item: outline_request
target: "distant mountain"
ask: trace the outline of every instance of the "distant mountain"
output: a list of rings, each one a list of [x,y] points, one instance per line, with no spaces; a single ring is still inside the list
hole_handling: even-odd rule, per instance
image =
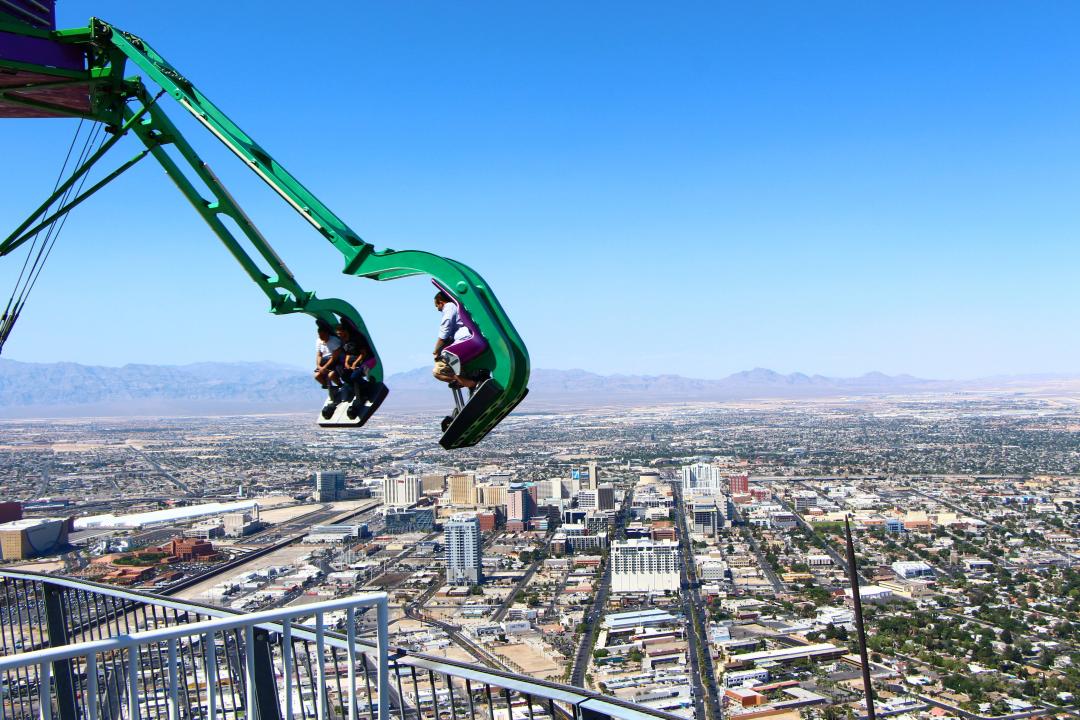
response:
[[[321,405],[323,396],[304,369],[272,363],[229,363],[207,362],[177,366],[131,364],[120,367],[87,366],[74,363],[29,363],[0,359],[0,417],[166,414],[218,414],[281,411],[313,411]],[[796,373],[786,375],[759,367],[717,380],[692,379],[676,375],[601,375],[578,369],[568,370],[533,369],[526,407],[545,408],[742,399],[758,397],[794,398],[945,390],[957,384],[870,372],[857,378],[834,378]],[[446,388],[432,379],[429,368],[420,368],[388,377],[391,394],[385,406],[386,411],[444,407],[450,403]]]

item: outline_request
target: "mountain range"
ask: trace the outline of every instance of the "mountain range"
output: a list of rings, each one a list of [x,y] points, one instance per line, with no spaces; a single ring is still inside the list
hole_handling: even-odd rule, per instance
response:
[[[273,363],[231,363],[207,362],[176,366],[133,364],[117,367],[88,366],[75,363],[29,363],[0,359],[0,417],[61,417],[107,415],[170,415],[302,411],[318,409],[324,398],[306,370]],[[891,376],[875,372],[852,378],[837,378],[799,373],[783,374],[759,367],[720,379],[697,379],[674,375],[602,375],[580,370],[533,369],[529,395],[523,408],[542,409],[697,401],[719,401],[758,398],[798,398],[951,391],[982,386],[977,383],[920,379],[909,375]],[[432,378],[428,367],[392,375],[386,380],[392,392],[384,407],[386,411],[440,408],[450,403],[446,389]],[[997,379],[997,386],[1009,386],[1009,378]]]

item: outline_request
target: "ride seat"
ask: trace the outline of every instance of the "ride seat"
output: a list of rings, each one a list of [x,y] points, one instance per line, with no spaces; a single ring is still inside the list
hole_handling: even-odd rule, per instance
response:
[[[456,374],[460,375],[464,366],[487,350],[488,344],[462,303],[448,290],[435,280],[431,280],[434,285],[453,299],[458,308],[459,317],[462,323],[470,332],[469,336],[444,347],[441,352],[444,361],[448,363]]]

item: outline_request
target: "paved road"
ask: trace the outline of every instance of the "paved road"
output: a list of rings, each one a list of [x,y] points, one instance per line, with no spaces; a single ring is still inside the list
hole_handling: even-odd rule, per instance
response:
[[[143,460],[154,467],[159,474],[175,486],[186,495],[192,495],[190,488],[184,483],[177,478],[153,458],[138,447],[129,444],[126,447]]]
[[[521,579],[515,585],[496,611],[492,616],[492,622],[501,622],[505,616],[519,591],[523,590],[527,585],[542,563],[543,559],[538,559],[531,564]]]
[[[845,573],[849,573],[847,559],[834,549],[833,545],[829,542],[828,538],[822,537],[820,533],[798,513],[795,510],[792,506],[783,500],[777,494],[772,495],[773,500],[779,504],[796,518],[797,523],[801,525],[810,535],[822,540],[826,551],[837,566],[843,569]],[[860,571],[859,576],[860,584],[871,584],[869,578]]]
[[[582,635],[581,641],[575,657],[570,676],[569,684],[584,688],[584,680],[589,663],[595,638],[593,629],[602,617],[609,593],[611,581],[611,565],[610,556],[604,564],[604,570],[600,586],[597,591],[592,604],[586,613],[584,619],[587,629]],[[613,539],[625,540],[625,528],[633,498],[632,487],[626,494],[619,511],[615,517]]]
[[[742,536],[750,546],[752,551],[757,559],[758,564],[766,578],[773,587],[774,592],[778,594],[785,591],[784,585],[775,573],[772,568],[752,533],[744,522],[740,522],[740,532]]]
[[[681,558],[681,603],[683,615],[689,623],[687,627],[688,651],[693,687],[695,718],[717,720],[721,706],[717,693],[709,639],[698,637],[698,628],[707,632],[706,615],[698,590],[698,583],[694,564],[681,488],[675,485],[675,502]],[[703,663],[699,661],[699,646],[701,650],[700,656],[704,659]]]

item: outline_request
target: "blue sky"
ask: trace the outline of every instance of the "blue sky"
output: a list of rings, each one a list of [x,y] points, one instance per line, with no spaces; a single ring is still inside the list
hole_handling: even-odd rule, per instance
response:
[[[312,18],[288,2],[151,3],[63,0],[61,26],[81,25],[94,14],[144,37],[364,237],[378,247],[427,249],[468,262],[488,279],[528,344],[535,367],[718,377],[753,366],[844,376],[871,371],[960,378],[1003,373],[1080,372],[1080,341],[1074,328],[1080,303],[1080,47],[1074,42],[1080,8],[1070,3],[372,3],[323,4]],[[107,365],[253,359],[307,365],[314,343],[308,318],[269,316],[264,299],[150,160],[76,211],[3,356],[28,361],[68,360]],[[376,283],[342,276],[339,255],[204,132],[185,119],[183,126],[304,284],[324,296],[344,296],[362,309],[391,373],[427,363],[437,321],[426,279]],[[48,193],[74,129],[71,121],[5,121],[0,216],[10,229]],[[0,289],[6,296],[22,258],[0,261]],[[127,138],[112,163],[137,151]]]

